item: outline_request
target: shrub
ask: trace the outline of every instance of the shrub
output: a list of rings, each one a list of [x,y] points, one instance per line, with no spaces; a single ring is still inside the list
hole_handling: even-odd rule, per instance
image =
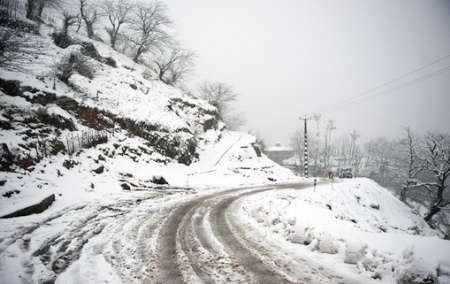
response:
[[[45,124],[54,126],[55,127],[61,129],[67,129],[71,131],[77,130],[76,129],[76,127],[72,120],[63,117],[59,115],[53,114],[49,114],[46,110],[45,108],[39,108],[36,112],[37,117],[39,121]]]
[[[90,79],[94,79],[94,72],[92,67],[89,63],[87,58],[83,55],[77,52],[71,52],[68,56],[64,57],[56,66],[58,76],[61,81],[68,83],[69,78],[76,72],[81,75]]]
[[[100,62],[108,65],[115,68],[117,67],[117,64],[115,60],[111,57],[105,57],[101,56],[95,47],[94,43],[88,42],[82,42],[81,45],[82,47],[81,52],[82,54],[92,58]]]
[[[72,38],[70,36],[63,32],[54,32],[52,35],[53,40],[56,46],[57,45],[59,47],[64,49],[74,44],[74,42]]]

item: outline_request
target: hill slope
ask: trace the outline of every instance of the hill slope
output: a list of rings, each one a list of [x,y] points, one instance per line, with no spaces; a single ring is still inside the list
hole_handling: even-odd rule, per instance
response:
[[[0,69],[0,206],[0,216],[35,203],[52,194],[56,195],[56,202],[52,210],[77,202],[108,194],[139,190],[148,190],[157,186],[174,187],[195,187],[228,186],[289,180],[295,178],[290,172],[272,162],[260,154],[253,137],[245,134],[228,131],[223,123],[218,120],[216,109],[203,100],[188,95],[178,88],[172,87],[148,76],[146,68],[136,63],[102,43],[74,35],[67,46],[55,45],[54,27],[43,25],[39,27],[25,21],[0,27],[2,33],[19,33],[23,40],[29,43],[26,52],[21,55],[21,60],[14,62],[14,68]]]

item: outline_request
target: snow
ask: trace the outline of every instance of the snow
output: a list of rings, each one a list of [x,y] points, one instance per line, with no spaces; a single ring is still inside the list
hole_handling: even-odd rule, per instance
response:
[[[268,237],[296,245],[301,254],[314,258],[320,257],[324,263],[329,263],[328,268],[337,270],[337,272],[355,277],[364,276],[369,281],[380,278],[385,283],[393,283],[411,276],[425,278],[429,276],[436,278],[438,272],[446,276],[445,269],[437,270],[440,266],[444,267],[450,260],[450,241],[440,239],[434,231],[428,227],[424,221],[409,208],[398,200],[388,191],[369,179],[359,178],[337,182],[303,190],[283,190],[250,196],[240,203],[240,217],[243,223],[248,222]],[[334,267],[335,262],[341,263],[338,268]]]
[[[17,97],[7,96],[2,92],[0,90],[0,104],[6,106],[10,106],[18,108],[27,109],[31,107],[31,103],[27,102],[24,98],[20,97]]]
[[[1,216],[31,204],[53,193],[56,195],[56,200],[50,211],[58,210],[81,201],[86,201],[112,194],[122,194],[122,189],[120,185],[124,174],[132,174],[132,177],[125,178],[127,183],[132,183],[138,186],[133,190],[146,190],[145,186],[139,185],[150,185],[148,181],[154,176],[163,176],[172,187],[185,187],[208,188],[217,187],[228,188],[242,185],[263,184],[274,184],[266,177],[275,176],[282,182],[299,180],[290,171],[277,165],[265,157],[257,157],[251,145],[255,138],[249,135],[227,131],[219,133],[222,137],[220,143],[207,143],[201,147],[199,161],[189,166],[173,162],[164,165],[153,161],[166,158],[154,152],[148,155],[144,153],[139,156],[124,156],[116,154],[113,158],[109,158],[104,151],[113,151],[117,142],[121,141],[121,146],[116,151],[129,147],[136,148],[144,143],[143,139],[137,137],[131,138],[118,134],[105,145],[99,145],[97,149],[85,149],[78,155],[69,156],[60,154],[56,156],[45,159],[37,165],[33,172],[24,174],[0,172],[0,180],[6,180],[6,184],[0,188],[1,194],[11,191],[19,191],[21,194],[12,194],[10,198],[0,197],[0,212]],[[74,168],[68,169],[62,166],[67,159],[75,163]],[[97,174],[92,171],[102,165],[106,168],[103,174]],[[105,161],[98,160],[98,155],[104,155]],[[206,132],[207,137],[213,135]],[[137,160],[131,157],[139,157]]]
[[[73,154],[61,153],[44,157],[28,169],[17,168],[0,174],[0,211],[2,216],[33,204],[52,194],[56,196],[55,202],[43,213],[11,219],[0,219],[0,283],[21,283],[28,279],[35,283],[55,280],[55,283],[136,283],[141,279],[128,279],[128,275],[138,275],[148,282],[152,281],[152,272],[147,271],[133,256],[147,257],[146,251],[155,251],[157,233],[162,223],[178,204],[209,193],[255,185],[270,185],[313,181],[297,177],[289,170],[280,166],[256,150],[255,137],[245,133],[228,131],[221,121],[205,130],[205,121],[215,120],[216,109],[203,100],[190,96],[180,89],[144,77],[145,68],[102,43],[76,36],[83,41],[92,42],[101,55],[111,57],[118,63],[116,68],[89,59],[96,71],[93,80],[76,73],[69,78],[70,86],[58,80],[53,88],[55,63],[74,52],[80,52],[80,46],[75,45],[66,49],[56,48],[51,39],[52,27],[41,25],[41,35],[29,35],[27,39],[35,43],[39,54],[28,59],[24,71],[1,70],[0,79],[17,81],[29,90],[17,97],[0,92],[0,120],[13,126],[0,131],[1,143],[5,143],[11,152],[22,158],[33,159],[39,156],[33,145],[38,134],[48,133],[47,139],[65,140],[83,135],[83,131],[95,131],[80,119],[78,114],[51,102],[46,104],[30,103],[31,99],[40,96],[68,97],[83,106],[110,113],[113,117],[126,119],[152,127],[178,141],[196,139],[196,156],[189,166],[166,156],[147,140],[119,127],[112,134],[106,130],[108,141],[90,148],[78,149]],[[363,282],[392,282],[409,278],[438,277],[443,284],[450,276],[450,242],[442,239],[408,208],[386,190],[368,179],[355,179],[302,190],[289,189],[250,195],[234,205],[233,216],[248,225],[248,233],[260,234],[284,250],[292,251],[288,255],[300,256],[313,264],[317,262],[340,275]],[[77,130],[71,131],[31,120],[38,110],[73,122]],[[203,219],[209,239],[217,245],[214,249],[226,255],[225,247],[214,236],[207,216]],[[163,177],[170,185],[158,185],[151,182],[153,177]],[[277,145],[266,151],[292,151],[286,147]],[[234,259],[224,257],[220,261],[232,264]],[[196,281],[195,275],[188,274],[186,278]],[[114,255],[127,257],[113,260]],[[218,274],[217,281],[226,281]]]
[[[66,111],[54,104],[50,104],[45,107],[46,112],[50,115],[59,116],[60,116],[69,120],[75,121],[74,117]]]

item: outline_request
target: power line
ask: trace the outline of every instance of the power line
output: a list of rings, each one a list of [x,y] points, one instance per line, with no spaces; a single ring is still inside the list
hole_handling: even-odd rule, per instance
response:
[[[389,80],[376,86],[364,91],[357,95],[353,97],[346,99],[346,101],[342,103],[339,103],[339,105],[335,105],[332,109],[334,109],[342,105],[345,105],[359,99],[372,96],[372,93],[377,93],[378,95],[378,91],[384,87],[388,86],[411,75],[423,70],[444,60],[450,57],[450,53],[446,55],[438,58],[430,62],[415,69],[405,73],[399,76]],[[450,66],[446,66],[448,67],[442,69],[445,69]]]
[[[435,71],[416,78],[415,79],[393,87],[384,91],[375,92],[370,95],[366,96],[364,100],[360,100],[359,98],[356,98],[352,100],[346,102],[345,105],[341,105],[340,107],[336,107],[333,112],[337,110],[343,109],[345,106],[362,103],[363,102],[367,99],[383,95],[399,89],[401,89],[405,87],[420,81],[423,81],[429,79],[433,77],[447,72],[450,71],[450,66],[446,66],[446,67],[436,70]]]

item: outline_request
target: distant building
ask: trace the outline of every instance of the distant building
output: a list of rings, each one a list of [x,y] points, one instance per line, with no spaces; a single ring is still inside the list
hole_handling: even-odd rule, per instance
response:
[[[264,149],[264,153],[272,160],[277,163],[281,165],[283,165],[283,161],[293,156],[295,151],[291,148],[286,146],[281,145],[281,143],[276,143],[275,145],[267,147]]]

